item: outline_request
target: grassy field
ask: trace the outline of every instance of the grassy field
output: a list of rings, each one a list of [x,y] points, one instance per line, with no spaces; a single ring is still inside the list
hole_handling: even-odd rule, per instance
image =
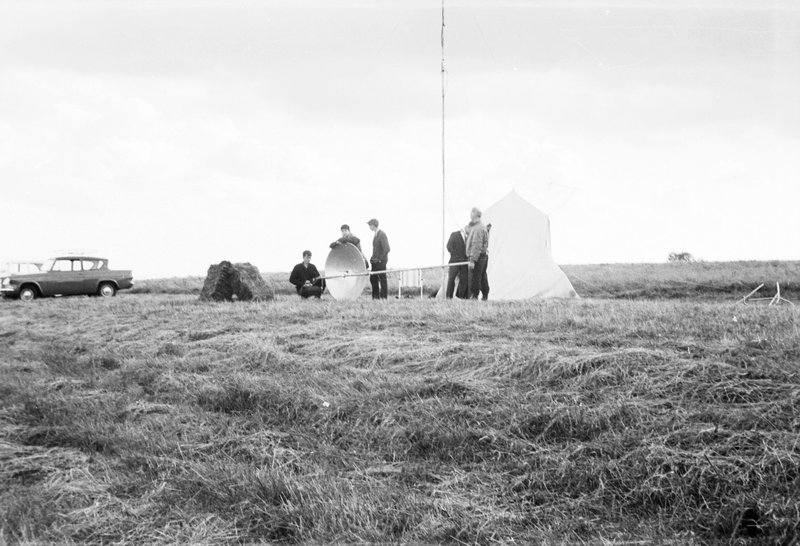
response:
[[[800,261],[774,261],[770,262],[741,261],[737,262],[714,262],[639,264],[566,265],[562,268],[579,294],[584,297],[594,298],[633,299],[697,299],[708,301],[738,300],[761,284],[765,285],[756,296],[771,297],[776,294],[776,283],[780,283],[782,296],[800,302]],[[133,292],[141,294],[200,294],[205,276],[180,278],[137,280]],[[265,278],[277,294],[294,295],[294,289],[288,282],[289,273],[264,273]],[[424,274],[425,294],[430,295],[441,285],[441,273],[437,270],[425,270]],[[396,276],[389,275],[390,293],[396,295],[398,282]],[[413,296],[420,294],[418,289],[403,290],[404,295]]]
[[[733,302],[765,279],[729,294],[657,300],[627,296],[558,301],[478,302],[419,300],[302,301],[280,293],[274,302],[213,304],[198,301],[191,280],[184,280],[185,293],[161,294],[142,284],[114,299],[80,298],[0,303],[0,543],[387,543],[516,544],[734,543],[797,544],[800,526],[800,312],[793,306],[737,305]],[[610,293],[630,283],[591,275],[584,265],[583,279]],[[798,287],[798,275],[791,272],[786,285]]]
[[[713,262],[642,264],[569,265],[562,268],[570,279],[577,292],[585,297],[631,299],[643,298],[656,299],[684,299],[689,298],[707,301],[718,301],[730,298],[738,300],[763,283],[764,287],[754,297],[773,297],[776,292],[776,283],[780,284],[781,296],[800,303],[800,261],[740,261],[736,262]]]

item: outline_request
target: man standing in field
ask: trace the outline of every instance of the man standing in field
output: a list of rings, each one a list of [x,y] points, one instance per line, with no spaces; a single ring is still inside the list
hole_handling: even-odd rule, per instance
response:
[[[320,275],[315,265],[310,263],[312,254],[308,249],[303,252],[303,261],[295,266],[290,275],[289,282],[293,284],[296,288],[297,293],[303,298],[308,298],[312,296],[320,298],[325,286],[324,280],[320,278]]]
[[[370,260],[372,272],[385,271],[387,265],[390,249],[387,236],[383,231],[378,228],[379,224],[378,220],[373,218],[367,222],[370,229],[374,233],[373,244],[373,252]],[[372,289],[372,299],[387,299],[388,295],[388,283],[386,273],[370,274],[370,281]]]
[[[469,262],[468,268],[469,272],[469,293],[468,297],[472,299],[477,299],[479,294],[482,293],[482,300],[488,300],[489,287],[487,274],[488,256],[488,247],[489,233],[486,227],[481,220],[482,212],[477,208],[473,208],[471,212],[471,221],[469,225],[469,234],[466,241],[467,254]]]
[[[446,289],[446,299],[452,299],[455,291],[455,297],[466,300],[468,292],[468,267],[465,265],[449,267],[447,284]],[[450,255],[449,263],[467,262],[466,243],[468,226],[464,226],[461,230],[452,232],[447,243],[446,247]],[[459,281],[456,289],[456,279]]]

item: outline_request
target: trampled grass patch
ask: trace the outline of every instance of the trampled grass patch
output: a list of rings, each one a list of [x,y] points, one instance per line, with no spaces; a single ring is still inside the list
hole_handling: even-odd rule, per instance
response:
[[[2,303],[0,325],[0,529],[6,542],[247,543],[527,543],[734,542],[790,543],[800,532],[800,387],[798,311],[790,306],[746,306],[690,300],[616,300],[532,301],[511,303],[414,300],[371,302],[304,301],[284,295],[269,303],[200,303],[194,295],[138,293],[107,300],[85,298]]]

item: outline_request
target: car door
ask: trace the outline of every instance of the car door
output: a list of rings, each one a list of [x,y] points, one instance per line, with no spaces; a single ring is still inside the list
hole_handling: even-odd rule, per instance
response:
[[[104,272],[103,273],[102,267],[103,261],[94,259],[85,259],[82,261],[83,271],[83,285],[82,289],[84,294],[92,295],[97,293],[99,281]]]
[[[56,259],[46,276],[46,280],[43,284],[42,288],[45,295],[74,295],[83,293],[83,274],[80,259]]]

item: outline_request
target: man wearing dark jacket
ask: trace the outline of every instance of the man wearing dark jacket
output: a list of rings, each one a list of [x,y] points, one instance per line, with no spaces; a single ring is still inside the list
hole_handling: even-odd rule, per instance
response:
[[[348,243],[353,244],[364,257],[365,266],[369,268],[369,262],[364,255],[360,243],[360,239],[351,232],[348,224],[343,224],[340,229],[342,234],[340,238],[330,244],[330,248],[334,248],[340,245]]]
[[[372,272],[385,271],[388,260],[388,254],[390,250],[387,236],[382,230],[378,229],[379,224],[378,220],[373,218],[367,222],[370,229],[374,232],[373,245],[373,252],[370,260]],[[386,273],[369,275],[372,289],[372,299],[387,299],[388,295],[388,283]]]
[[[353,234],[350,230],[349,225],[343,224],[340,229],[343,236],[338,239],[330,244],[330,248],[334,248],[339,245],[347,243],[350,243],[357,247],[359,251],[363,253],[360,243],[360,239]]]
[[[468,297],[468,265],[449,266],[446,290],[446,299],[453,299],[454,291],[457,298],[464,299]],[[446,247],[450,255],[449,263],[465,262],[468,261],[466,250],[467,226],[460,230],[452,232],[447,243]],[[458,286],[456,290],[455,286],[455,282],[458,278]]]
[[[303,261],[295,266],[290,275],[289,282],[295,286],[298,294],[305,299],[313,296],[319,299],[325,287],[324,279],[319,279],[320,275],[315,265],[310,263],[312,253],[306,249],[303,253]]]

